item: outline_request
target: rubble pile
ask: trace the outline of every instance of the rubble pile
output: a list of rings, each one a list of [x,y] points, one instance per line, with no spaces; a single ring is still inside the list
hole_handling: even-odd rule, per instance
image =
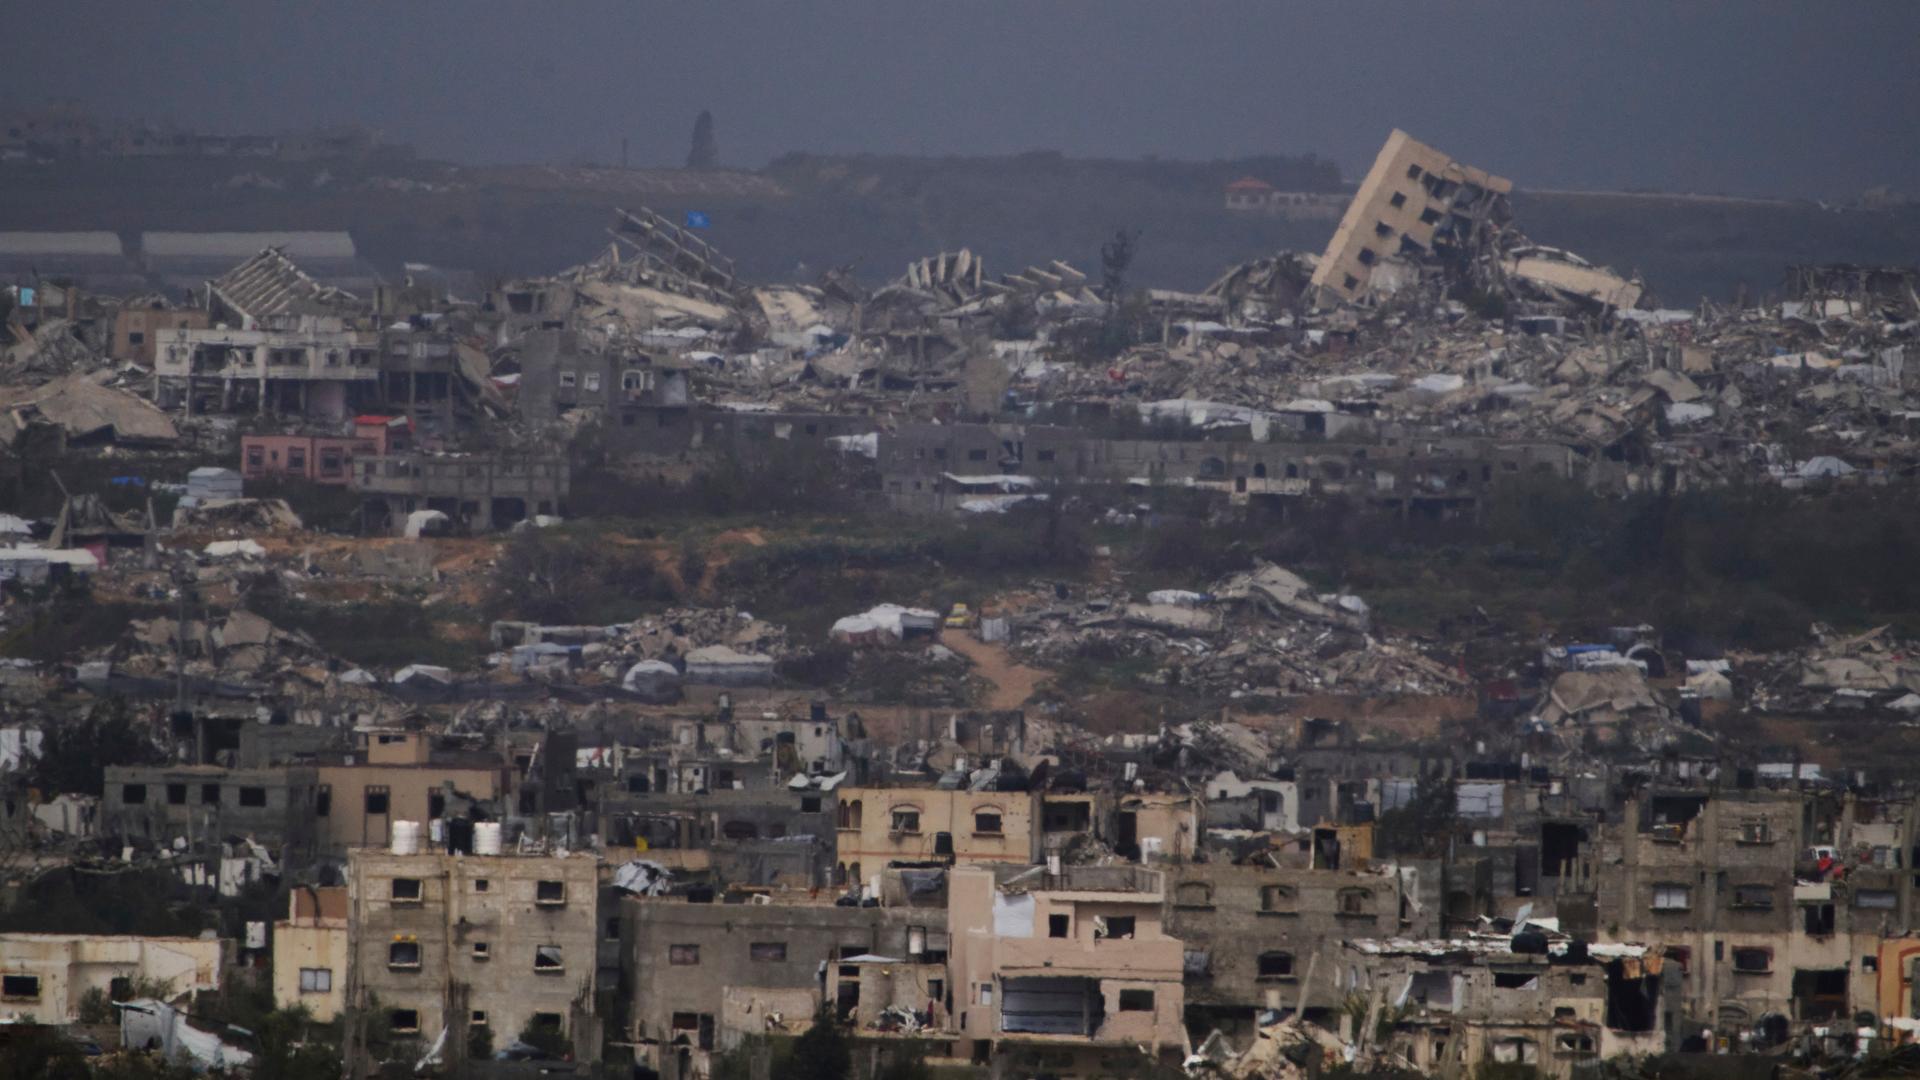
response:
[[[750,613],[733,609],[676,608],[628,624],[609,644],[622,652],[623,657],[651,660],[682,658],[697,649],[716,646],[723,646],[750,653],[781,657],[792,651],[785,628],[754,618]]]
[[[1012,646],[1027,663],[1058,667],[1078,658],[1106,660],[1148,659],[1164,666],[1168,682],[1233,697],[1321,692],[1400,694],[1447,694],[1466,687],[1465,676],[1424,654],[1416,644],[1374,635],[1366,603],[1354,595],[1314,594],[1306,582],[1283,568],[1265,563],[1253,572],[1227,577],[1205,593],[1170,590],[1149,594],[1144,604],[1113,596],[1025,612],[1012,619]]]
[[[352,666],[326,654],[306,633],[277,627],[261,616],[240,608],[182,621],[163,617],[133,621],[116,642],[77,659],[78,684],[97,693],[137,696],[165,693],[182,684],[196,695],[231,698],[306,700],[355,689],[354,682],[340,679]]]
[[[1774,657],[1742,657],[1732,671],[1749,690],[1753,709],[1774,712],[1803,712],[1879,710],[1906,717],[1920,717],[1920,665],[1913,648],[1885,626],[1846,636],[1821,623],[1811,628],[1812,642],[1797,653]]]
[[[1189,1077],[1222,1077],[1228,1080],[1303,1080],[1327,1070],[1353,1067],[1357,1054],[1355,1046],[1325,1028],[1291,1015],[1281,1020],[1275,1013],[1266,1013],[1258,1024],[1252,1038],[1243,1048],[1236,1048],[1231,1040],[1217,1029],[1200,1042],[1183,1064]],[[1370,1064],[1384,1072],[1415,1071],[1412,1062],[1395,1055],[1383,1055]]]
[[[546,626],[517,622],[496,622],[491,630],[494,645],[508,647],[488,660],[502,677],[532,677],[553,685],[615,686],[646,701],[678,701],[683,682],[722,685],[765,685],[773,682],[775,662],[796,654],[784,629],[734,609],[676,608],[630,623],[607,626]]]

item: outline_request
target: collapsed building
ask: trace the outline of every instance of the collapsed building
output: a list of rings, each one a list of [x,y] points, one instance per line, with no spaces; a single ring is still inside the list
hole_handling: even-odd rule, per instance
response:
[[[1030,1074],[1102,1075],[1163,1066],[1263,1080],[1338,1064],[1459,1076],[1508,1065],[1565,1078],[1603,1058],[1686,1050],[1780,1050],[1862,1027],[1861,1045],[1913,1033],[1915,793],[1895,768],[1835,769],[1713,730],[1712,716],[1909,726],[1920,709],[1920,673],[1895,631],[1816,632],[1794,649],[1739,655],[1620,626],[1604,641],[1501,629],[1477,610],[1467,631],[1407,634],[1345,582],[1322,587],[1265,560],[1184,583],[1018,581],[956,613],[851,596],[834,630],[790,628],[728,596],[653,605],[598,626],[577,615],[457,626],[471,660],[392,656],[358,666],[252,611],[400,595],[472,619],[499,546],[438,533],[549,526],[568,512],[579,470],[682,485],[729,461],[822,459],[873,508],[906,513],[1021,513],[1086,497],[1112,504],[1101,525],[1137,525],[1163,490],[1258,519],[1324,501],[1415,519],[1472,517],[1540,478],[1623,494],[1760,482],[1794,492],[1912,478],[1914,276],[1902,268],[1799,266],[1781,305],[1663,309],[1647,284],[1521,234],[1508,181],[1393,133],[1320,256],[1285,252],[1226,269],[1206,291],[1119,293],[1059,259],[996,275],[971,248],[924,256],[873,289],[834,269],[809,282],[752,284],[698,232],[647,209],[616,212],[605,249],[561,274],[505,282],[468,302],[416,282],[344,286],[291,244],[196,258],[194,305],[101,304],[77,288],[37,284],[8,312],[0,431],[16,472],[44,453],[226,455],[239,470],[193,468],[185,484],[109,471],[149,507],[76,491],[52,521],[4,520],[8,599],[85,583],[145,614],[67,659],[0,666],[0,694],[46,712],[6,733],[16,769],[41,719],[133,701],[150,763],[106,766],[101,790],[6,808],[50,864],[167,875],[202,900],[285,886],[288,918],[247,956],[272,966],[276,1003],[350,1017],[359,1051],[447,1072],[486,1052],[565,1054],[693,1078],[827,1014],[875,1051],[924,1045],[938,1062]],[[1053,673],[1105,657],[1206,713],[1125,718],[1112,702],[1040,685],[1019,708],[980,708],[979,671],[961,653]],[[4,944],[8,1000],[72,1012],[55,977],[98,949],[116,978],[181,971],[167,944]],[[790,673],[823,655],[941,673],[944,706],[902,705],[848,678],[800,691]],[[324,537],[249,483],[337,488],[367,538]],[[170,529],[150,507],[158,494],[183,496]]]
[[[1506,197],[1512,190],[1512,181],[1454,161],[1396,129],[1384,144],[1339,223],[1310,280],[1314,288],[1342,301],[1356,301],[1372,290],[1390,294],[1401,285],[1407,259],[1419,260],[1429,256],[1456,261],[1471,270],[1470,261],[1490,244],[1491,235],[1507,224],[1512,216]]]

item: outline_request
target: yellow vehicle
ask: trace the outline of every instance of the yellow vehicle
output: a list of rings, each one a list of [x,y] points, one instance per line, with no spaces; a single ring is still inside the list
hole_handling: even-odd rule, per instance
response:
[[[973,615],[966,603],[955,603],[946,617],[944,623],[945,628],[960,629],[966,629],[973,626]]]

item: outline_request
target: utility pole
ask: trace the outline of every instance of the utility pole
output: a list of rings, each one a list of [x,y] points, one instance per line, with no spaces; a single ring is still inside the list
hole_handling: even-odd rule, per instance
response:
[[[194,579],[188,557],[183,554],[177,558],[171,570],[171,576],[176,592],[176,620],[173,637],[175,684],[174,715],[186,713],[192,716],[193,741],[193,764],[206,764],[206,733],[202,717],[190,707],[186,667],[185,640]]]

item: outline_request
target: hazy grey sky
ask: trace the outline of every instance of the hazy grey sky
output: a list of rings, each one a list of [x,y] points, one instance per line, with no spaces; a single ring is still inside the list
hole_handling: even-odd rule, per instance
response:
[[[724,163],[754,167],[787,150],[978,154],[1052,147],[1074,155],[1208,157],[1317,151],[1356,175],[1393,125],[1528,186],[1642,187],[1794,195],[1850,194],[1877,183],[1920,189],[1920,3],[1915,0],[1594,0],[1215,2],[1208,0],[843,0],[539,0],[330,0],[298,5],[270,0],[61,0],[9,21],[8,61],[0,67],[0,106],[74,97],[104,112],[169,120],[217,131],[269,130],[345,121],[368,123],[432,156],[479,161],[615,160],[624,135],[636,163],[678,164],[698,109],[713,109]]]

